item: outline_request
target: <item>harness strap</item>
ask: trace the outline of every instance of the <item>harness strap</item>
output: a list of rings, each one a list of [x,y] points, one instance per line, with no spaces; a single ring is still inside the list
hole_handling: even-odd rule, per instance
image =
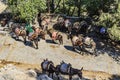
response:
[[[49,69],[51,64],[52,64],[54,63],[49,63],[47,66],[48,71]]]
[[[68,74],[69,73],[71,69],[70,65],[67,70]]]

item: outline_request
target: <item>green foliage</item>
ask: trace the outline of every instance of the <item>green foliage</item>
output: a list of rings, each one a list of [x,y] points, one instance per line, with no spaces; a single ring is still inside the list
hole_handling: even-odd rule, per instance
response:
[[[36,16],[36,14],[40,11],[41,11],[45,10],[46,6],[45,4],[46,4],[45,0],[9,0],[8,3],[9,1],[8,5],[9,3],[10,8],[14,15],[16,15],[20,17],[20,19],[26,20],[27,22],[31,22]]]
[[[84,13],[88,13],[83,16],[89,16],[93,18],[97,18],[98,19],[96,23],[96,21],[92,22],[95,23],[99,25],[102,25],[108,28],[109,36],[112,38],[110,39],[116,40],[120,40],[119,34],[120,30],[119,31],[120,23],[120,0],[54,0],[54,3],[57,8],[55,8],[55,12],[58,13],[63,14],[63,13],[68,15],[72,15],[76,16],[80,13],[81,17]],[[19,17],[26,20],[27,21],[31,21],[35,18],[36,14],[40,11],[42,12],[45,11],[45,10],[47,6],[46,5],[46,1],[48,0],[7,0],[10,2],[8,3],[10,8],[13,13],[19,15]],[[50,5],[52,0],[50,0],[50,4],[49,2]]]
[[[115,11],[117,12],[112,13],[108,12],[110,13],[102,13],[99,19],[98,24],[98,25],[102,25],[108,28],[108,32],[111,39],[118,41],[120,40],[120,4],[119,2],[117,10]]]
[[[120,41],[120,27],[116,27],[118,26],[114,24],[112,28],[108,28],[108,32],[111,39],[116,41]]]

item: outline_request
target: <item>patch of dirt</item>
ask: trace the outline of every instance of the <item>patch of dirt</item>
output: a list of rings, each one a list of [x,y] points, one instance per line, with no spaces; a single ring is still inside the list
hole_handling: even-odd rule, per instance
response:
[[[8,61],[4,60],[0,60],[0,68],[1,68],[8,64],[12,64],[16,66],[17,67],[27,70],[28,69],[36,69],[40,70],[40,65],[38,64],[30,64],[18,62]]]
[[[112,77],[112,75],[101,71],[95,71],[83,70],[82,73],[83,71],[83,76],[86,78],[93,80],[93,79],[100,80],[106,79],[107,80]],[[40,70],[41,73],[41,68],[39,64],[30,64],[17,62],[2,60],[0,60],[0,68],[1,68],[8,64],[12,64],[19,68],[27,70],[30,69]],[[99,78],[101,79],[98,79]]]
[[[59,46],[54,45],[50,45],[51,48],[59,48]]]

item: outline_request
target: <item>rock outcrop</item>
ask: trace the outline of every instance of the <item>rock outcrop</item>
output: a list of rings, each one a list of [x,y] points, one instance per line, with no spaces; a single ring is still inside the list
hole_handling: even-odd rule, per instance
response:
[[[32,70],[23,70],[18,68],[11,64],[9,64],[0,69],[0,80],[53,80],[46,75],[43,75],[37,76],[37,74],[34,70],[30,69]]]

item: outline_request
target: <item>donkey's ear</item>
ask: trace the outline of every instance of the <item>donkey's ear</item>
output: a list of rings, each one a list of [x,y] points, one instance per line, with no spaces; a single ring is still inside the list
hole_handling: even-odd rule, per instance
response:
[[[63,61],[61,62],[59,63],[61,64],[65,62]]]
[[[83,66],[81,69],[82,72],[83,68]]]
[[[68,65],[71,66],[70,62]]]

